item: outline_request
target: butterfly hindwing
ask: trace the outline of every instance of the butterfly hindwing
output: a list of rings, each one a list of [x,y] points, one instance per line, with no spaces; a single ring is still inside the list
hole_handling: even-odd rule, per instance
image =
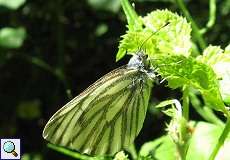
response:
[[[148,104],[152,82],[146,73],[142,72],[136,68],[130,68],[126,66],[123,66],[109,73],[97,81],[55,113],[48,122],[43,132],[43,137],[52,143],[92,155],[101,155],[106,154],[111,155],[122,149],[130,146],[142,128]]]

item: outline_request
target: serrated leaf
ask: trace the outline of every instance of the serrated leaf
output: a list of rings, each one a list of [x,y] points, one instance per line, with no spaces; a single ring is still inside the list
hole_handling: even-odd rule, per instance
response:
[[[225,111],[224,106],[219,90],[219,86],[218,81],[216,75],[211,67],[199,61],[192,57],[186,57],[179,55],[165,55],[161,54],[163,55],[158,55],[157,57],[153,58],[152,63],[154,68],[157,68],[157,71],[162,77],[167,79],[169,87],[172,88],[178,87],[182,87],[185,85],[187,85],[196,89],[200,91],[206,103],[207,104],[213,108],[217,110],[220,110]]]
[[[11,28],[5,27],[7,28],[2,28],[0,31],[0,47],[9,48],[18,48],[22,46],[23,42],[26,37],[26,33],[25,29],[21,27],[19,28]]]
[[[3,6],[8,8],[14,10],[18,9],[20,6],[24,4],[26,0],[0,0],[0,6]]]
[[[187,20],[179,15],[168,10],[157,10],[152,12],[143,18],[144,25],[146,26],[146,30],[150,30],[152,32],[156,32],[160,26],[163,26],[168,21],[169,25],[161,30],[157,34],[156,43],[154,44],[155,50],[155,52],[150,52],[147,54],[155,54],[157,53],[168,54],[183,55],[187,57],[191,54],[191,50],[192,44],[190,39],[191,27]]]
[[[122,39],[119,45],[119,49],[117,59],[120,59],[127,53],[133,52],[134,53],[140,50],[144,50],[148,55],[161,54],[173,54],[178,55],[183,54],[181,55],[189,56],[191,52],[191,48],[192,44],[190,40],[190,36],[191,28],[189,23],[183,18],[174,13],[167,10],[156,10],[144,17],[140,17],[144,24],[145,28],[137,30],[131,30],[127,31],[125,35],[122,36]]]
[[[227,46],[224,52],[219,46],[208,46],[204,51],[203,55],[198,57],[198,60],[212,67],[217,76],[219,80],[219,84],[220,92],[224,102],[228,105],[230,105],[230,53],[228,48]]]
[[[218,140],[219,137],[222,132],[223,128],[222,128],[219,126],[212,124],[204,122],[200,122],[198,123],[197,124],[195,130],[191,139],[187,154],[186,160],[192,160],[196,159],[203,160],[207,160],[211,153],[215,145],[217,144]],[[230,158],[229,150],[230,146],[230,135],[229,135],[224,144],[219,151],[217,157],[216,156],[215,160],[229,160]]]

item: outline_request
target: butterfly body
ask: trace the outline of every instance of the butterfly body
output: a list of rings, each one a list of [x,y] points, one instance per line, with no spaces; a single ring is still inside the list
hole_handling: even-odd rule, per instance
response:
[[[139,52],[131,58],[128,64],[112,71],[101,78],[64,106],[51,117],[44,129],[43,133],[43,137],[52,143],[84,153],[92,155],[112,155],[124,148],[128,148],[132,144],[142,128],[147,109],[149,99],[152,86],[152,82],[155,77],[154,72],[149,68],[146,55],[141,52]]]

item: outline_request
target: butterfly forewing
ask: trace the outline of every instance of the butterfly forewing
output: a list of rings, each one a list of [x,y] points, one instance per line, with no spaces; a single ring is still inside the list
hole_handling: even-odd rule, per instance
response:
[[[55,113],[48,122],[43,132],[43,137],[52,143],[92,155],[103,155],[105,154],[112,155],[122,149],[130,146],[142,128],[146,112],[151,89],[152,81],[146,73],[134,67],[123,66],[109,73],[97,81]]]

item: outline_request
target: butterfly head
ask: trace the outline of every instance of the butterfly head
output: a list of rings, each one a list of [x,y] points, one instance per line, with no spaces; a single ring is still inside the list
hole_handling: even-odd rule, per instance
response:
[[[148,77],[154,78],[156,77],[153,69],[150,68],[150,63],[148,59],[148,55],[146,54],[142,51],[138,51],[129,61],[127,66],[129,67],[127,68],[131,68],[141,70],[139,71],[144,72],[148,74],[150,76]]]

